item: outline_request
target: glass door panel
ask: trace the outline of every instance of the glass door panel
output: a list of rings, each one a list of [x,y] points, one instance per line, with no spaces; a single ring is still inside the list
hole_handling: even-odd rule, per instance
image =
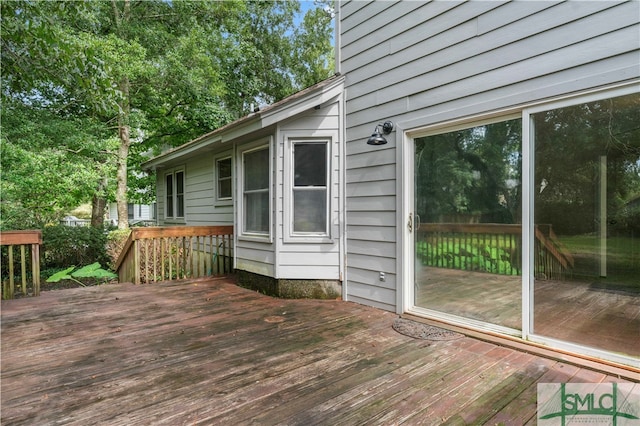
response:
[[[414,306],[513,329],[521,329],[521,120],[517,119],[473,127],[415,139],[415,207],[415,279]]]
[[[534,211],[535,228],[534,245],[534,333],[570,342],[631,356],[640,356],[640,94],[623,96],[532,114],[533,138],[535,146]]]

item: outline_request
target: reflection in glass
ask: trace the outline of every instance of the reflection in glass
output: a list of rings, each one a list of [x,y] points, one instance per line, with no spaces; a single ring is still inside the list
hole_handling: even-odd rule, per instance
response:
[[[249,152],[243,154],[244,169],[244,231],[252,233],[269,234],[269,210],[270,206],[269,201],[269,147],[258,150]]]
[[[293,202],[293,232],[303,234],[327,234],[327,152],[328,144],[324,142],[300,142],[294,143],[293,176],[293,188],[292,192]]]
[[[521,120],[517,119],[474,127],[415,139],[415,208],[417,228],[415,234],[415,306],[515,329],[521,328],[521,142]]]
[[[532,116],[535,148],[535,169],[534,218],[536,226],[536,247],[548,247],[548,258],[535,257],[534,332],[541,335],[633,356],[640,356],[640,95],[633,94],[625,96],[541,112]]]

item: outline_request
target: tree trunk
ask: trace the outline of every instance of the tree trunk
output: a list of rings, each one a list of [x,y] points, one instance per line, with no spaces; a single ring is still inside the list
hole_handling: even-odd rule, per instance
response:
[[[127,166],[130,143],[130,127],[129,123],[130,113],[130,82],[128,78],[124,77],[119,81],[118,85],[122,97],[118,104],[119,111],[118,116],[118,130],[120,142],[117,159],[117,174],[116,199],[118,219],[118,229],[127,229],[129,226],[128,219],[127,196]],[[125,0],[123,8],[122,14],[119,13],[116,1],[112,0],[112,4],[116,26],[116,30],[119,34],[122,29],[128,22],[130,15],[130,0]]]
[[[117,177],[116,198],[118,218],[118,229],[126,229],[129,227],[128,220],[127,185],[127,161],[130,143],[129,132],[129,126],[123,124],[120,128],[120,145],[118,150],[117,167]]]
[[[122,96],[122,100],[119,106],[119,110],[118,124],[120,144],[118,151],[117,162],[117,176],[116,198],[118,217],[118,229],[126,229],[129,227],[128,220],[127,197],[127,163],[130,145],[130,133],[129,118],[130,114],[129,95],[129,80],[125,77],[120,82],[119,86]]]
[[[92,201],[92,205],[91,226],[97,228],[102,228],[104,225],[104,216],[106,205],[106,198],[102,195],[102,191],[99,191],[94,194]]]

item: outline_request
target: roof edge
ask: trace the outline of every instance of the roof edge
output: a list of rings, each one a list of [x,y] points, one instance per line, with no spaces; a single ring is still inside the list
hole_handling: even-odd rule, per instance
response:
[[[257,121],[261,122],[260,129],[279,121],[281,118],[278,113],[296,105],[303,104],[312,100],[318,92],[322,93],[331,90],[344,82],[344,76],[336,74],[327,79],[293,94],[283,99],[238,119],[234,121],[156,156],[141,164],[142,170],[149,170],[157,167],[168,161],[176,159],[215,143],[222,142],[225,134],[249,125]],[[270,117],[276,120],[267,120],[269,123],[263,123],[263,119]],[[251,129],[248,133],[256,129]]]

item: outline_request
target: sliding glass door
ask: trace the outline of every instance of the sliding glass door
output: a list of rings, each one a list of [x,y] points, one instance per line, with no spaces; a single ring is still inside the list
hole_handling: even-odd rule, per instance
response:
[[[602,95],[591,95],[523,110],[519,118],[446,128],[412,139],[413,174],[411,225],[414,273],[412,310],[420,314],[477,328],[522,335],[526,339],[627,363],[640,359],[640,93],[619,89]]]
[[[534,150],[534,210],[535,232],[533,330],[535,334],[626,355],[640,356],[640,97],[637,93],[536,112],[531,115]]]

